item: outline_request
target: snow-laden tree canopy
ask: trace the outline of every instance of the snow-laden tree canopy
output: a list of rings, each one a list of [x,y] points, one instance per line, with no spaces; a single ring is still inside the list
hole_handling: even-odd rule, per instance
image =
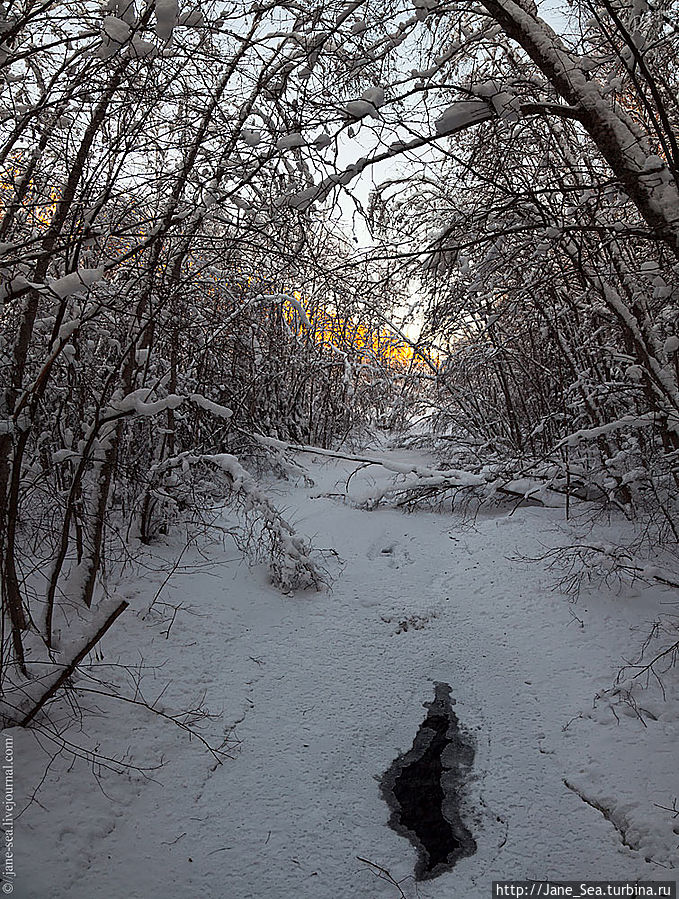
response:
[[[227,492],[259,521],[273,555],[272,574],[284,588],[319,582],[307,548],[241,464],[261,457],[267,438],[329,448],[370,423],[402,424],[418,402],[433,411],[434,430],[458,441],[449,466],[469,474],[456,487],[529,477],[546,489],[606,502],[627,515],[651,515],[662,538],[676,542],[676,458],[679,451],[679,191],[677,25],[672,0],[575,0],[555,18],[526,0],[282,3],[68,2],[5,3],[0,24],[0,219],[1,281],[0,537],[3,609],[8,616],[12,663],[23,668],[26,639],[51,645],[60,601],[95,607],[106,562],[125,531],[151,541],[178,516]],[[422,332],[416,341],[400,317],[410,305]],[[30,579],[36,554],[46,574],[39,587]]]

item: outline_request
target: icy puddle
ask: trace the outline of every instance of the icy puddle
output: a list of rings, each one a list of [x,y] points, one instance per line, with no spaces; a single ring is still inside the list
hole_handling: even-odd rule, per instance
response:
[[[423,705],[429,711],[418,731],[411,750],[397,758],[383,776],[381,782],[382,794],[392,811],[389,824],[396,832],[408,838],[418,851],[419,856],[414,876],[419,880],[431,879],[451,869],[459,859],[473,855],[477,848],[475,840],[463,821],[460,812],[460,797],[474,760],[474,745],[460,732],[458,720],[452,709],[449,684],[436,683],[434,700]]]

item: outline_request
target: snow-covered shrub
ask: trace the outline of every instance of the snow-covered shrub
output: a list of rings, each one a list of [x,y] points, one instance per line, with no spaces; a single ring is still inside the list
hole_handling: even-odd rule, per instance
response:
[[[193,506],[199,509],[202,504],[206,511],[218,509],[226,503],[245,518],[243,526],[229,530],[232,536],[245,553],[254,560],[265,559],[273,584],[284,592],[311,587],[318,589],[326,582],[325,575],[314,556],[314,550],[276,508],[264,489],[241,464],[234,455],[226,453],[198,455],[186,452],[165,460],[152,471],[152,480],[162,486],[163,492],[170,496],[191,495]]]

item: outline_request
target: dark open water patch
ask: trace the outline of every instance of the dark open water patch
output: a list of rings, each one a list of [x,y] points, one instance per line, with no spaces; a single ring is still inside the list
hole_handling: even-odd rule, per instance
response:
[[[414,874],[417,880],[431,879],[453,868],[459,859],[473,855],[477,848],[475,840],[461,818],[460,809],[461,794],[473,764],[474,747],[470,739],[460,732],[459,722],[452,709],[450,685],[436,682],[434,700],[423,705],[429,712],[419,729],[411,750],[397,758],[381,778],[381,792],[392,811],[389,824],[396,832],[408,838],[418,850],[419,855]]]

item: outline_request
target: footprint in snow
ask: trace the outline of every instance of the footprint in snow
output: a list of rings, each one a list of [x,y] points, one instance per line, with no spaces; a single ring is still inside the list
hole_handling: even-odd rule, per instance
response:
[[[390,568],[400,568],[402,564],[410,564],[412,561],[407,551],[402,547],[398,541],[382,541],[372,545],[367,552],[367,558],[372,561],[379,560],[384,561]]]

